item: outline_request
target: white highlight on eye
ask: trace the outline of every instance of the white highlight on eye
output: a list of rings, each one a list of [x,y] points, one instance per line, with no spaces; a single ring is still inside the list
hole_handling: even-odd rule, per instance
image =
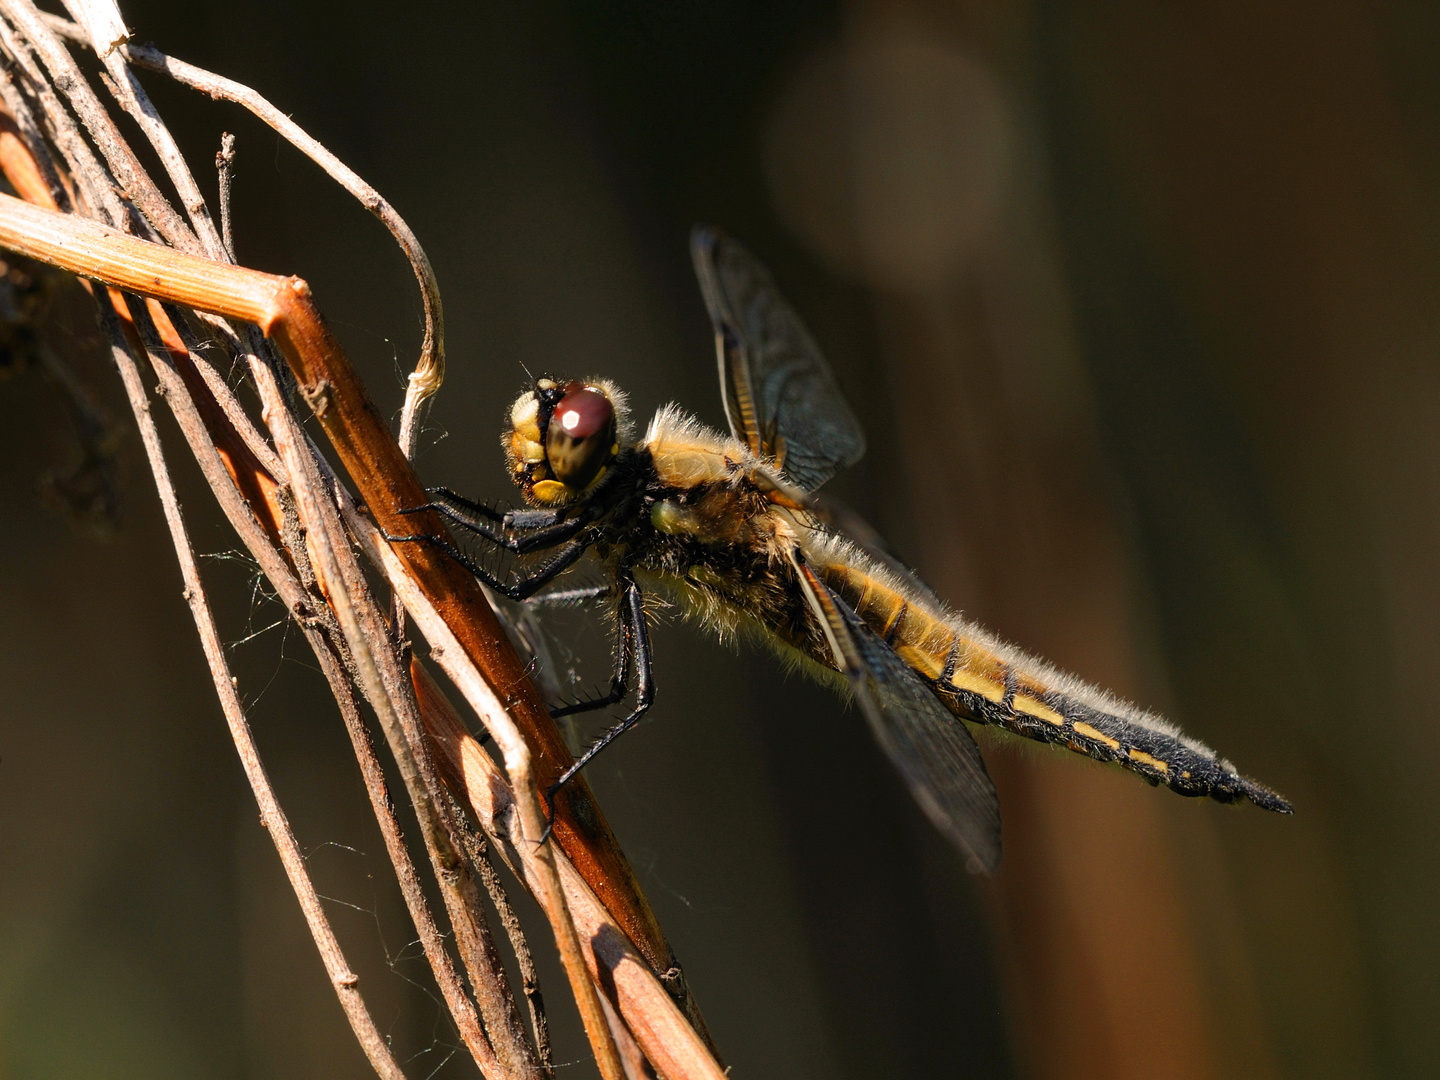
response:
[[[576,410],[570,410],[562,414],[560,418],[562,427],[567,431],[572,431],[580,421],[580,413]]]

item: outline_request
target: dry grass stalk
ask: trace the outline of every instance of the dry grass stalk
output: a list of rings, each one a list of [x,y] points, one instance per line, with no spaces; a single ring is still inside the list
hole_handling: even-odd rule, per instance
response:
[[[273,348],[278,346],[375,521],[393,533],[440,527],[432,515],[401,515],[427,498],[301,281],[236,268],[183,159],[126,61],[133,60],[248,107],[314,156],[396,232],[422,285],[428,317],[425,350],[408,394],[404,432],[413,432],[415,409],[444,371],[439,294],[419,244],[386,202],[254,92],[164,56],[102,39],[105,81],[120,106],[136,118],[185,205],[185,219],[170,207],[87,84],[60,39],[86,40],[77,26],[37,11],[27,0],[0,0],[0,41],[9,77],[0,81],[0,168],[22,199],[0,196],[0,245],[108,286],[93,290],[145,440],[216,686],[248,773],[352,1026],[379,1074],[401,1075],[370,1020],[259,764],[209,613],[130,350],[143,347],[189,445],[225,513],[309,641],[341,709],[407,905],[458,1032],[486,1077],[531,1077],[551,1072],[542,1018],[534,1015],[534,1042],[528,1039],[488,929],[473,872],[474,846],[440,781],[446,776],[549,918],[593,1047],[606,1079],[641,1075],[637,1047],[671,1078],[721,1076],[663,935],[586,786],[574,783],[558,801],[552,842],[538,842],[546,828],[537,793],[569,764],[568,753],[472,576],[437,550],[413,543],[397,554],[383,544],[307,441],[287,400]],[[386,571],[446,668],[502,747],[509,781],[456,722],[426,677],[415,683],[350,546],[346,525]],[[406,850],[357,708],[355,683],[375,711],[415,809],[474,997],[460,983]],[[273,449],[202,354],[205,336],[247,359]],[[70,0],[67,4],[86,26],[118,26],[118,12],[104,0]],[[169,245],[127,236],[124,228]],[[150,298],[125,300],[116,289]]]
[[[220,702],[248,780],[261,811],[261,819],[274,842],[334,988],[359,1043],[378,1075],[389,1080],[403,1080],[404,1075],[372,1019],[357,986],[359,981],[347,963],[304,865],[304,858],[270,784],[249,729],[209,606],[153,421],[140,374],[107,293],[97,292],[102,325],[110,342],[156,483],[185,581],[185,597],[191,609]]]

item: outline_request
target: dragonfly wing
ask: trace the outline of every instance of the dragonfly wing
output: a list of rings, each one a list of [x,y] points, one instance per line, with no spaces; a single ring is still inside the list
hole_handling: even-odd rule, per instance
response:
[[[929,818],[963,853],[969,872],[991,874],[998,868],[1001,852],[999,800],[977,744],[967,728],[941,703],[930,688],[823,583],[805,563],[797,558],[795,565],[809,605],[823,627],[839,670],[847,676],[856,700],[875,737],[905,779],[909,789]]]
[[[524,603],[513,601],[482,585],[494,613],[516,653],[526,665],[527,672],[546,701],[558,701],[563,693],[556,674],[560,670],[553,657],[548,636],[531,608]]]
[[[820,350],[799,317],[780,294],[767,270],[742,245],[714,227],[698,226],[692,231],[691,248],[695,269],[715,331],[723,398],[732,434],[758,456],[773,461],[803,490],[814,491],[839,469],[862,458],[866,441]]]

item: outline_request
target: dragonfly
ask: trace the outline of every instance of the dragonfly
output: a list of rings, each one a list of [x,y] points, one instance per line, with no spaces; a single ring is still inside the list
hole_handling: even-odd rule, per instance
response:
[[[511,474],[528,508],[502,511],[444,488],[431,489],[431,507],[483,545],[513,553],[522,569],[500,574],[440,536],[393,537],[441,544],[493,591],[513,601],[561,605],[610,598],[615,618],[614,667],[608,689],[590,699],[551,709],[555,717],[618,705],[634,693],[633,706],[561,775],[550,795],[645,715],[654,700],[655,683],[644,596],[653,590],[721,635],[739,635],[766,644],[786,662],[849,695],[927,817],[959,849],[971,873],[995,873],[1001,856],[1000,803],[969,725],[986,726],[1119,765],[1177,793],[1291,813],[1290,803],[1160,717],[1138,708],[1016,649],[953,610],[882,546],[858,517],[816,493],[833,474],[862,458],[865,436],[816,342],[762,264],[737,241],[714,227],[696,227],[690,240],[694,265],[713,326],[728,435],[707,428],[673,404],[662,407],[635,441],[625,395],[607,379],[534,378],[511,407],[502,441]],[[545,589],[589,552],[599,560],[605,580],[593,586]]]

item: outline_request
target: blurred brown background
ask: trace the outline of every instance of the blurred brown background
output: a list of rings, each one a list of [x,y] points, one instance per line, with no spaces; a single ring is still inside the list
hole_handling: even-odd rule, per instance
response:
[[[495,436],[522,369],[608,374],[630,389],[640,417],[672,399],[721,424],[709,332],[685,251],[694,220],[724,224],[767,261],[833,361],[872,438],[868,459],[835,484],[950,601],[1032,650],[1162,712],[1295,801],[1294,819],[1192,802],[1048,751],[991,750],[1006,817],[1004,872],[976,883],[913,807],[855,716],[822,692],[672,622],[655,631],[660,694],[651,719],[591,771],[737,1077],[1430,1077],[1440,1072],[1437,725],[1440,720],[1440,7],[1416,2],[920,2],[427,4],[132,0],[123,7],[139,38],[256,86],[366,176],[406,215],[428,249],[445,292],[452,373],[422,438],[422,475],[475,495],[508,497]],[[133,434],[123,447],[126,519],[115,542],[85,540],[39,505],[35,478],[67,454],[63,415],[38,378],[0,384],[0,1074],[9,1077],[339,1077],[365,1073],[244,786],[204,671],[152,489]],[[178,468],[262,748],[378,1018],[416,1077],[469,1075],[418,959],[338,721],[298,639],[285,637],[187,463]],[[146,79],[203,176],[224,129],[238,133],[237,248],[249,266],[304,275],[388,410],[418,346],[418,303],[408,271],[380,228],[295,153],[239,111],[180,93]],[[122,405],[83,319],[56,332],[117,416]],[[554,965],[547,985],[560,1062],[578,1062],[584,1044]]]

